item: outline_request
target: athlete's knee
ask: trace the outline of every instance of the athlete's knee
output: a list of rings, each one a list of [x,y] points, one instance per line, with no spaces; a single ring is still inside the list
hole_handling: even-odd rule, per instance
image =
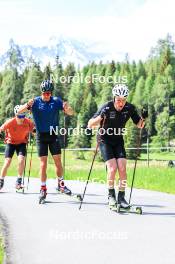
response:
[[[113,175],[114,174],[115,174],[117,170],[117,166],[116,165],[112,165],[108,167],[108,172]]]
[[[47,158],[41,158],[40,161],[40,168],[43,169],[47,167]]]
[[[122,166],[118,166],[118,170],[120,174],[126,174],[126,166],[124,165],[120,165]]]
[[[53,159],[56,167],[58,167],[58,168],[62,167],[61,156],[62,155],[53,155]]]
[[[23,164],[25,161],[25,157],[21,155],[19,156],[18,157],[18,162],[19,164]]]
[[[11,158],[6,158],[4,164],[5,167],[9,167],[11,163]]]

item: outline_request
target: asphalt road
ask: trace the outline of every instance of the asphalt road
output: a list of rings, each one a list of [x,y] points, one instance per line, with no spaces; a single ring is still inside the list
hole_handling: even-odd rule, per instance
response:
[[[7,258],[5,263],[12,264],[78,264],[112,264],[116,263],[127,264],[146,264],[150,263],[161,264],[175,264],[175,195],[171,195],[158,192],[154,192],[142,190],[133,190],[133,203],[143,207],[143,215],[127,214],[118,214],[109,210],[107,204],[107,192],[104,185],[92,183],[89,184],[82,209],[79,211],[79,203],[75,198],[55,193],[56,180],[48,180],[48,193],[46,205],[38,205],[39,190],[40,184],[38,179],[32,179],[28,191],[24,194],[16,194],[14,188],[15,178],[7,176],[4,187],[0,194],[0,217],[3,224],[6,235]],[[69,181],[65,183],[76,193],[82,193],[84,188],[85,183]],[[129,196],[129,190],[127,190],[127,196]]]

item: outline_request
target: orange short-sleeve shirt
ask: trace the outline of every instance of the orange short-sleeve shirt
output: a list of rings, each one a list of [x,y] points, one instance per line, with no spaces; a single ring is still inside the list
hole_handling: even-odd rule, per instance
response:
[[[5,122],[0,128],[1,131],[5,131],[5,143],[14,144],[28,143],[27,142],[29,133],[33,131],[34,125],[30,119],[26,118],[25,118],[23,123],[22,124],[18,124],[16,118],[16,117],[13,118]]]

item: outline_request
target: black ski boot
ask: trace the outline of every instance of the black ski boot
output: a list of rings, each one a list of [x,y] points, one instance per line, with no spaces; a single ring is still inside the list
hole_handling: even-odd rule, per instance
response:
[[[0,190],[3,188],[4,184],[4,179],[1,178],[0,181]]]
[[[125,199],[125,191],[119,191],[118,194],[118,201],[117,202],[121,209],[122,208],[126,210],[130,209],[130,205],[129,204]]]
[[[16,186],[16,191],[23,190],[24,188],[22,184],[22,178],[17,178],[15,188]]]
[[[63,193],[67,195],[71,195],[72,193],[70,189],[69,189],[65,186],[63,178],[59,179],[58,180],[58,187],[56,189],[58,192]]]
[[[116,196],[115,193],[115,189],[109,189],[108,192],[109,190],[108,197],[108,204],[110,208],[110,209],[117,206]]]
[[[39,204],[43,204],[45,201],[47,194],[47,190],[46,186],[41,186],[39,200]]]

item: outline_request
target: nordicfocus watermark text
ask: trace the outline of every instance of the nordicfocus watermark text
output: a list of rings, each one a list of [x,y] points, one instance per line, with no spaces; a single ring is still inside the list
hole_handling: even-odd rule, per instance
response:
[[[60,76],[58,77],[52,76],[53,81],[57,83],[59,82],[63,84],[66,83],[98,83],[102,84],[106,83],[111,84],[116,83],[121,83],[126,84],[127,82],[127,76],[105,76],[98,74],[93,74],[85,76],[81,73],[79,73],[74,76]]]
[[[100,231],[96,230],[88,231],[82,231],[78,230],[72,231],[62,231],[55,229],[51,229],[50,232],[50,239],[59,240],[126,240],[129,238],[128,233],[129,232],[123,231]]]
[[[59,128],[57,125],[56,127],[50,126],[50,135],[60,135],[65,136],[63,135],[74,136],[85,135],[89,136],[98,134],[101,136],[105,135],[114,136],[123,136],[127,135],[127,128],[110,128],[104,129],[106,128],[95,129],[83,128],[80,126],[79,126],[75,128]]]

